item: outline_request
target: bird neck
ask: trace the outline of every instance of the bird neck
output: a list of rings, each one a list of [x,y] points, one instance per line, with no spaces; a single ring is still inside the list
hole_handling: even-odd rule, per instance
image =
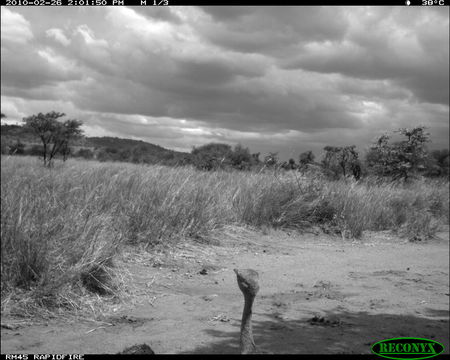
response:
[[[254,296],[244,295],[245,302],[244,307],[242,318],[241,327],[241,333],[240,340],[241,352],[242,354],[253,353],[256,351],[256,346],[254,342],[252,331],[252,307],[254,300]]]

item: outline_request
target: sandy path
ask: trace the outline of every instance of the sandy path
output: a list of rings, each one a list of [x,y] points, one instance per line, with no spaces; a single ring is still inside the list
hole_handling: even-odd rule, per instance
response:
[[[423,243],[410,243],[383,233],[368,234],[358,242],[309,234],[297,235],[273,231],[265,235],[239,229],[228,229],[226,233],[218,236],[221,245],[183,244],[170,254],[157,260],[155,256],[141,257],[139,261],[129,254],[127,263],[140,294],[138,304],[124,308],[117,314],[104,319],[105,324],[83,321],[68,323],[57,321],[10,330],[2,328],[1,353],[115,353],[129,345],[142,342],[150,344],[156,353],[237,353],[240,321],[243,299],[237,285],[233,268],[254,268],[260,272],[261,288],[254,307],[254,331],[256,343],[265,350],[275,353],[370,353],[370,344],[386,338],[408,336],[428,338],[441,342],[449,351],[449,249],[448,232],[439,234],[439,238]]]

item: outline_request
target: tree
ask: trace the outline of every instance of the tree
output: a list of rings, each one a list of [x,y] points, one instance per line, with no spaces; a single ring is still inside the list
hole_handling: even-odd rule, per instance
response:
[[[360,163],[359,159],[355,158],[350,164],[350,168],[352,172],[353,176],[356,180],[359,180],[361,177],[362,172],[361,161]]]
[[[276,152],[269,152],[269,154],[265,156],[264,161],[265,165],[269,167],[275,166],[278,162],[278,153]]]
[[[285,170],[291,170],[296,169],[296,167],[295,160],[291,158],[287,161],[283,161],[280,165],[281,168]]]
[[[252,158],[252,163],[255,164],[259,164],[261,162],[259,158],[260,154],[260,152],[256,153],[253,153],[251,154]]]
[[[25,126],[30,129],[41,139],[43,146],[43,161],[45,166],[52,166],[52,161],[56,154],[64,148],[68,148],[70,140],[81,136],[82,132],[81,128],[82,122],[77,120],[71,119],[61,122],[57,120],[66,114],[53,111],[46,114],[41,113],[24,118]]]
[[[232,150],[230,145],[221,143],[210,143],[196,148],[195,146],[191,152],[192,156],[194,165],[199,169],[208,171],[215,170],[220,168],[224,168],[228,165],[231,165]]]
[[[288,162],[289,166],[289,169],[293,170],[297,168],[295,167],[297,167],[294,159],[292,158],[290,158]]]
[[[322,163],[324,169],[332,173],[335,178],[338,178],[341,174],[346,177],[350,171],[355,178],[359,179],[361,172],[361,170],[358,159],[358,153],[354,144],[350,146],[340,147],[327,146],[324,148],[325,154]]]
[[[299,165],[298,167],[300,171],[303,171],[307,169],[309,164],[315,163],[314,162],[315,156],[311,150],[304,152],[299,155]]]
[[[71,152],[69,145],[70,140],[72,140],[81,136],[82,132],[81,128],[82,122],[74,119],[66,120],[66,121],[58,126],[58,131],[56,134],[54,142],[55,145],[53,149],[51,149],[55,151],[50,153],[51,157],[49,158],[52,159],[57,152],[61,152],[63,155],[63,160],[65,161],[67,157]]]
[[[314,162],[315,156],[311,150],[310,150],[300,154],[299,159],[299,163],[301,166],[305,166],[306,165]]]
[[[72,154],[72,150],[69,146],[68,142],[65,142],[61,147],[59,151],[63,157],[63,161],[65,162],[67,160],[68,156]]]
[[[428,157],[425,165],[426,169],[426,176],[436,177],[437,176],[449,176],[449,165],[450,161],[449,154],[449,149],[443,149],[439,150],[435,150],[431,151]]]
[[[389,143],[390,137],[388,134],[383,134],[377,138],[366,156],[366,161],[369,167],[375,174],[385,176],[390,176],[394,179],[403,179],[405,181],[419,171],[425,168],[427,157],[426,143],[430,141],[429,136],[431,134],[425,132],[425,127],[421,125],[411,129],[401,128],[395,132],[405,137],[405,139],[394,143]]]
[[[237,144],[234,149],[232,153],[231,151],[230,158],[232,167],[237,169],[240,170],[249,170],[251,166],[252,162],[252,156],[248,148],[244,148],[241,144]]]

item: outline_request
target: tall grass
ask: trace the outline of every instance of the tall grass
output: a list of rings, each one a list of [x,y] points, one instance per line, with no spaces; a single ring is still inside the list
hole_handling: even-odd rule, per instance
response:
[[[421,181],[408,185],[357,183],[347,180],[329,182],[318,177],[302,176],[295,172],[279,173],[225,172],[200,172],[188,167],[172,168],[160,166],[142,166],[129,164],[85,162],[72,160],[51,169],[43,168],[35,158],[19,157],[2,157],[1,172],[1,242],[2,299],[14,289],[23,288],[33,293],[36,299],[53,303],[63,289],[76,284],[100,294],[114,293],[114,258],[123,244],[140,244],[149,249],[156,244],[168,244],[190,237],[200,239],[205,238],[209,232],[226,224],[302,228],[319,224],[358,237],[366,230],[379,230],[394,229],[411,238],[431,236],[440,222],[449,223],[448,182]]]

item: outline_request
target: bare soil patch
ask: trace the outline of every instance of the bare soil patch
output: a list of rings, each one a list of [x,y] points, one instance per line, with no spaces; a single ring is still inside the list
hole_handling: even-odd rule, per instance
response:
[[[125,254],[122,261],[132,276],[134,295],[133,301],[119,305],[115,312],[90,321],[83,319],[69,321],[57,320],[27,324],[16,318],[2,317],[1,340],[2,353],[116,353],[133,344],[146,342],[157,353],[239,353],[239,330],[243,299],[232,268],[253,268],[260,273],[261,289],[256,299],[253,316],[255,341],[262,349],[274,353],[370,353],[370,344],[386,338],[408,336],[434,339],[444,345],[447,353],[449,349],[449,240],[448,228],[430,241],[411,243],[387,233],[365,233],[362,240],[355,241],[322,235],[289,233],[269,230],[262,234],[243,229],[230,227],[212,237],[212,245],[192,242],[180,244],[173,251],[149,254],[130,252]]]

